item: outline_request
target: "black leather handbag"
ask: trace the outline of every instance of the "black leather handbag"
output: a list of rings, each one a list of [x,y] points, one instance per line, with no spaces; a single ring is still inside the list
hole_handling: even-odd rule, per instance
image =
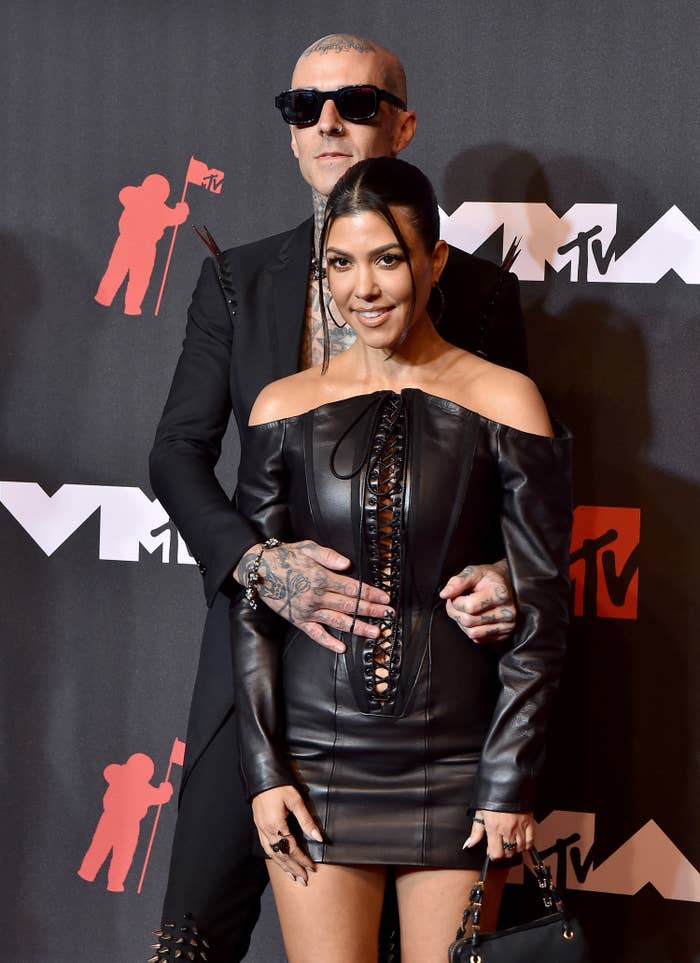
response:
[[[470,902],[466,909],[454,943],[449,947],[449,963],[590,963],[590,956],[579,922],[567,913],[554,887],[550,871],[533,847],[530,852],[536,877],[546,912],[544,916],[526,924],[491,933],[480,933],[479,923],[484,887],[489,864],[487,856],[480,878],[471,890]],[[472,932],[468,937],[465,933],[470,918],[472,922]]]

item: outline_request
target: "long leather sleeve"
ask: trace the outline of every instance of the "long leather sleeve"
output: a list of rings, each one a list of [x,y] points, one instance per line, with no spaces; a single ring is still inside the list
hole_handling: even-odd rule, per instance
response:
[[[509,651],[500,659],[499,671],[502,687],[482,753],[475,793],[474,807],[505,812],[524,812],[533,809],[535,781],[543,765],[547,711],[558,683],[565,650],[569,611],[568,561],[572,522],[571,469],[572,437],[561,427],[554,439],[535,436],[500,426],[492,436],[503,492],[501,524],[510,572],[519,609],[518,620]]]
[[[254,611],[242,595],[231,603],[231,638],[237,727],[240,747],[240,764],[247,798],[274,786],[294,783],[294,778],[288,764],[284,733],[284,715],[281,671],[283,643],[289,624],[260,601]],[[236,495],[237,506],[259,529],[264,539],[274,536],[284,541],[288,536],[289,526],[286,501],[283,450],[286,423],[281,421],[249,429],[245,438]]]
[[[259,541],[259,533],[234,507],[219,483],[214,472],[232,409],[229,383],[233,334],[232,322],[211,259],[206,259],[189,310],[184,344],[150,457],[151,486],[184,538],[202,573],[207,604],[211,605],[218,590],[230,596],[237,587],[230,574],[247,548]]]

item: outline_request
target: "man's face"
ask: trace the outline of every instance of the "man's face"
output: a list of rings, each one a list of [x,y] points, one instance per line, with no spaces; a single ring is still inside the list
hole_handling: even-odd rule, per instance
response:
[[[351,166],[364,159],[379,156],[393,156],[409,143],[415,128],[415,115],[410,111],[401,111],[382,101],[377,115],[371,120],[360,123],[349,122],[341,117],[333,101],[329,100],[324,103],[320,118],[316,124],[308,127],[291,127],[291,148],[298,160],[302,177],[322,196],[327,197],[337,181]],[[370,84],[385,88],[382,54],[344,51],[311,54],[298,62],[292,78],[292,88],[313,88],[324,91],[351,85]]]

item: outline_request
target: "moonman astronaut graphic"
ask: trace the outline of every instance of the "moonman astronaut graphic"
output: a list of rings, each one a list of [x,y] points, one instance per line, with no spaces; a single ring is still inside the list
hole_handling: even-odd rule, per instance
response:
[[[150,757],[141,753],[135,753],[123,764],[109,764],[103,772],[108,786],[103,798],[104,811],[98,823],[91,842],[78,871],[80,878],[92,883],[111,851],[107,890],[111,892],[123,892],[125,880],[131,866],[139,838],[141,822],[150,807],[165,804],[172,798],[173,788],[171,782],[163,781],[158,787],[151,785],[150,781],[154,773],[154,764]]]
[[[169,181],[162,175],[156,173],[147,175],[140,186],[126,186],[119,192],[119,199],[124,209],[119,221],[119,236],[114,246],[109,263],[94,298],[99,304],[110,306],[121,284],[128,275],[128,280],[125,295],[125,315],[141,315],[141,306],[149,284],[155,261],[157,242],[162,238],[165,228],[182,224],[190,214],[187,202],[177,202],[173,208],[166,204],[170,191]]]

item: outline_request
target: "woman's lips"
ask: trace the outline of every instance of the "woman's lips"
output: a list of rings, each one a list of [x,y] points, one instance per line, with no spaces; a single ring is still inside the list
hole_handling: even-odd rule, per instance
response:
[[[359,321],[366,326],[373,327],[379,326],[387,320],[392,309],[391,307],[381,307],[383,308],[355,310],[354,312]]]

